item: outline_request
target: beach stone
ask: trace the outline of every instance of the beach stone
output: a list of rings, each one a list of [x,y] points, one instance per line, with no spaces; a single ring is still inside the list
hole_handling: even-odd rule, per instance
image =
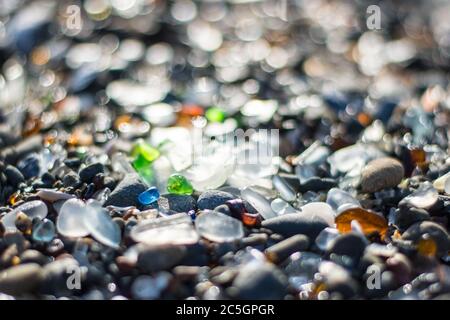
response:
[[[72,171],[68,173],[62,178],[62,180],[64,187],[72,187],[76,188],[81,183],[79,175],[73,171]]]
[[[120,207],[135,206],[139,208],[140,204],[138,200],[138,196],[147,189],[147,186],[142,182],[137,174],[130,173],[132,174],[127,174],[124,178],[116,187],[111,193],[108,198],[104,204],[105,207],[111,205]]]
[[[384,157],[386,158],[382,158],[376,159],[368,163],[363,169],[361,175],[361,185],[362,191],[371,193],[387,188],[396,187],[400,183],[403,178],[404,174],[404,169],[402,164],[397,160],[393,158]]]
[[[440,225],[434,222],[428,221],[421,221],[410,226],[402,235],[402,240],[409,240],[416,244],[421,240],[423,235],[428,234],[437,246],[436,256],[440,257],[446,254],[450,248],[450,242],[449,235],[445,229]]]
[[[430,220],[430,216],[428,212],[423,209],[404,206],[400,206],[400,208],[396,210],[394,222],[397,227],[402,230],[406,230],[408,227],[417,222],[423,221]]]
[[[227,192],[216,190],[209,190],[204,192],[199,196],[197,203],[198,208],[201,210],[209,209],[212,210],[218,206],[223,204],[227,201],[236,198],[231,194]]]
[[[50,260],[49,258],[40,252],[36,250],[32,249],[29,249],[25,251],[20,255],[20,259],[22,264],[29,263],[36,263],[42,266],[43,265],[47,264]]]
[[[186,248],[183,246],[150,246],[146,247],[143,247],[139,253],[137,262],[137,266],[146,272],[154,272],[164,270],[171,268],[179,263],[184,257],[186,253]]]
[[[91,182],[95,175],[99,173],[103,173],[104,171],[104,165],[101,163],[94,163],[87,166],[80,170],[79,174],[80,178],[83,182]]]
[[[188,195],[168,194],[163,194],[158,200],[158,207],[164,210],[169,211],[169,210],[177,212],[188,212],[196,209],[196,200],[192,196]]]
[[[1,272],[0,273],[0,292],[12,295],[20,295],[34,291],[38,287],[41,282],[43,278],[43,274],[41,266],[35,263],[27,263],[11,267]]]
[[[25,179],[23,175],[16,167],[9,165],[7,165],[4,171],[5,174],[9,183],[13,186],[16,187],[21,183],[25,182]]]
[[[312,217],[303,217],[297,213],[292,213],[269,219],[262,221],[261,226],[281,235],[285,237],[289,237],[293,236],[297,234],[303,234],[309,237],[313,241],[322,230],[328,227],[328,223],[322,219],[318,217],[310,218]]]
[[[366,239],[361,235],[354,232],[341,235],[333,240],[328,251],[328,255],[334,254],[351,257],[355,262],[358,262],[364,253],[367,243]]]
[[[280,270],[270,264],[266,263],[262,265],[246,265],[242,267],[231,285],[236,289],[235,296],[240,299],[271,300],[276,300],[283,299],[287,292],[287,282],[285,277]]]

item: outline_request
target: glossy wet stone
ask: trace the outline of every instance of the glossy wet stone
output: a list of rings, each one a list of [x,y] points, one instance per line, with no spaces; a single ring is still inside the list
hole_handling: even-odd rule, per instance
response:
[[[402,202],[407,203],[417,208],[425,208],[423,209],[429,208],[435,204],[438,199],[438,194],[437,190],[433,187],[431,183],[425,182],[420,185],[418,189],[403,199]]]
[[[407,240],[412,240],[417,246],[421,240],[428,237],[435,243],[436,247],[436,256],[440,257],[447,253],[450,248],[450,241],[448,233],[442,226],[436,223],[429,221],[423,221],[414,224],[407,229],[402,235],[402,239]]]
[[[391,158],[381,158],[369,162],[363,170],[361,174],[361,187],[364,192],[374,192],[386,188],[394,187],[398,185],[401,181],[404,175],[404,169],[402,164],[398,160]]]
[[[421,221],[430,220],[430,215],[426,210],[418,208],[411,208],[406,206],[402,206],[396,210],[394,223],[402,230],[406,229],[413,224]]]
[[[301,212],[299,213],[304,217],[305,217],[313,219],[317,217],[327,222],[329,226],[333,226],[334,224],[335,216],[334,218],[334,213],[331,207],[331,206],[326,203],[322,202],[310,202],[300,208]]]
[[[312,217],[303,217],[297,213],[287,214],[262,221],[261,226],[265,228],[269,229],[286,237],[293,236],[297,234],[303,234],[307,236],[312,240],[316,238],[319,233],[328,226],[327,222],[318,217],[310,218]]]
[[[174,174],[169,177],[167,184],[167,191],[172,194],[185,195],[191,195],[193,192],[193,188],[189,181],[183,176],[179,174]]]
[[[355,233],[351,232],[340,236],[334,239],[327,250],[328,254],[335,254],[341,256],[346,256],[351,258],[353,263],[356,264],[362,256],[367,245],[367,241],[362,235]]]
[[[195,226],[198,233],[203,237],[209,240],[216,242],[229,242],[241,239],[244,235],[242,223],[238,220],[216,211],[210,211],[206,210],[201,213],[195,220]]]
[[[99,163],[94,163],[87,166],[80,170],[79,175],[81,181],[85,182],[89,182],[93,179],[96,174],[102,173],[104,172],[104,168],[103,164]]]

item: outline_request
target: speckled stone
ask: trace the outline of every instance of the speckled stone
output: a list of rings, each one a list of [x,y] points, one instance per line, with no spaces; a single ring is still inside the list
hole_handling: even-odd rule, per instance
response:
[[[363,192],[375,192],[383,189],[397,186],[401,181],[404,175],[404,169],[402,164],[398,160],[391,158],[380,158],[372,161],[368,163],[362,171],[361,178],[361,188]]]

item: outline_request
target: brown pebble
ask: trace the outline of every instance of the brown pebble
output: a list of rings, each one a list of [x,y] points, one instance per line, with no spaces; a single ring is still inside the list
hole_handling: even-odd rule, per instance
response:
[[[386,157],[373,160],[366,165],[362,171],[361,178],[361,187],[362,191],[370,193],[378,191],[387,188],[395,187],[400,183],[403,178],[404,174],[404,169],[402,164],[398,160],[391,158]]]

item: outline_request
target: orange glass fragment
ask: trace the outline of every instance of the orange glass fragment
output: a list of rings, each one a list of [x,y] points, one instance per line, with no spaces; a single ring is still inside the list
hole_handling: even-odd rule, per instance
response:
[[[365,234],[370,234],[375,232],[379,233],[383,238],[386,233],[388,228],[388,224],[385,218],[374,212],[369,211],[361,208],[351,208],[344,211],[337,216],[335,221],[338,230],[342,233],[347,233],[351,231],[351,223],[354,219],[361,225],[362,229]]]
[[[437,244],[432,238],[429,237],[420,239],[417,245],[417,251],[422,255],[430,257],[435,256],[437,251]]]
[[[91,145],[93,142],[93,138],[91,134],[90,134],[82,128],[75,128],[73,132],[68,139],[67,142],[69,145],[78,146],[84,146]]]
[[[372,119],[371,119],[370,115],[362,112],[358,114],[357,119],[359,123],[365,127],[367,126],[371,123]]]
[[[9,197],[8,202],[11,204],[9,205],[13,205],[17,203],[19,199],[20,193],[21,192],[16,192],[14,193]]]
[[[257,214],[252,214],[244,212],[241,217],[242,217],[242,221],[245,226],[249,227],[253,227],[257,225],[259,221],[259,215]]]

